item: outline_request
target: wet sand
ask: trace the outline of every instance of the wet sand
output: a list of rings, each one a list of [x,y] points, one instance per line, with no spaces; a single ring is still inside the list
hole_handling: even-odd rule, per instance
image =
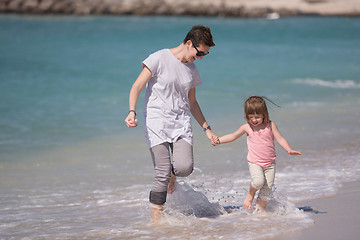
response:
[[[299,207],[308,206],[314,210],[306,212],[314,219],[314,224],[308,228],[301,230],[275,236],[271,238],[265,238],[271,240],[310,240],[315,239],[338,240],[345,240],[360,239],[360,181],[356,181],[354,182],[344,183],[335,196],[332,196],[318,199],[302,201],[295,204]]]

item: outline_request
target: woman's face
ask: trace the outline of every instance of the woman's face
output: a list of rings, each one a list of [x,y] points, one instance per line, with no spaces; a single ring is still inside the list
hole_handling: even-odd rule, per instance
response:
[[[200,44],[199,47],[194,47],[194,45],[190,42],[192,41],[188,41],[189,53],[188,51],[187,61],[192,63],[197,59],[202,59],[208,53],[210,49],[210,47],[203,44]],[[202,55],[202,56],[197,56],[200,55]],[[203,55],[202,54],[206,53]]]

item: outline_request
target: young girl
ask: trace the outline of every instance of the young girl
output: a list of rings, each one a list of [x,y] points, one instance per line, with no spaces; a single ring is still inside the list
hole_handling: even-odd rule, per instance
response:
[[[215,144],[229,143],[237,139],[246,133],[247,137],[248,154],[247,157],[249,169],[252,179],[250,185],[250,189],[245,199],[243,204],[246,209],[251,209],[253,200],[256,192],[260,189],[258,196],[256,207],[259,211],[266,207],[271,191],[272,186],[274,182],[275,172],[275,161],[276,157],[274,139],[291,155],[303,155],[299,152],[292,149],[286,139],[282,136],[274,122],[270,121],[268,112],[264,97],[252,96],[245,101],[244,111],[247,123],[243,125],[233,133],[226,135],[214,140]],[[266,98],[267,100],[272,101]]]

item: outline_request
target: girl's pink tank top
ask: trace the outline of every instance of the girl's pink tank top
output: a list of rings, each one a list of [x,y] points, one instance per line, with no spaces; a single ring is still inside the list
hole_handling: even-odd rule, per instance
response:
[[[247,159],[248,161],[259,165],[263,167],[267,167],[276,160],[274,137],[269,122],[264,130],[258,132],[254,132],[249,123],[248,126],[249,130],[249,134],[247,137],[248,152]]]

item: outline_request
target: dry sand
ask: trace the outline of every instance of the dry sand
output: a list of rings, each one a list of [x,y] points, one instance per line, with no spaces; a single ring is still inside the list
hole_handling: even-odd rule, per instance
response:
[[[296,203],[296,206],[300,207],[305,206],[309,206],[315,211],[308,212],[314,220],[314,224],[308,228],[298,231],[278,235],[271,238],[265,238],[269,240],[307,240],[320,239],[333,240],[355,240],[360,239],[360,181],[355,181],[357,182],[344,183],[335,196],[326,197],[320,199],[308,200]]]
[[[0,0],[0,12],[7,13],[36,14],[64,14],[87,15],[96,14],[133,15],[178,15],[211,16],[248,17],[268,17],[269,14],[275,14],[281,16],[315,15],[320,16],[360,16],[360,0],[191,0],[121,0],[46,0],[12,0],[10,1]]]

